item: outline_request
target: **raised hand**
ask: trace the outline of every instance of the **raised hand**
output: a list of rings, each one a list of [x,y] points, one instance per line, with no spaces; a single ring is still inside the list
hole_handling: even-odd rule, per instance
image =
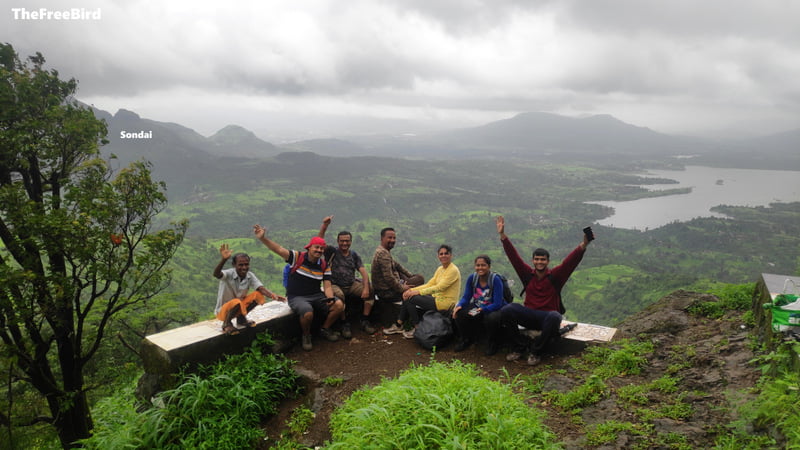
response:
[[[504,218],[502,215],[498,215],[496,219],[497,232],[500,234],[504,234],[504,227],[505,223]]]
[[[266,228],[258,224],[257,224],[253,226],[254,233],[256,238],[260,239],[264,237],[266,234]]]
[[[222,259],[226,260],[230,258],[232,254],[232,252],[229,247],[228,244],[223,243],[220,247],[219,251],[222,258]]]

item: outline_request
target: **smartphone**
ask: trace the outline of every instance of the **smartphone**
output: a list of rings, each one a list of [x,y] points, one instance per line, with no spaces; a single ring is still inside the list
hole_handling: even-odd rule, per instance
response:
[[[592,230],[591,227],[585,227],[583,230],[583,232],[587,237],[589,241],[595,240],[594,239],[594,235]]]
[[[480,309],[478,308],[473,308],[467,313],[471,316],[475,316],[479,314],[480,313]]]

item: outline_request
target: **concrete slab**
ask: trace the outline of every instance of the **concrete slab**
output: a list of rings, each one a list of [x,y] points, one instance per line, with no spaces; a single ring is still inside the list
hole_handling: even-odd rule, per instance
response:
[[[219,360],[223,355],[239,353],[253,341],[257,334],[268,330],[272,336],[293,340],[299,336],[299,323],[286,303],[274,301],[256,307],[247,315],[248,319],[255,321],[256,326],[248,328],[239,328],[240,334],[232,336],[225,335],[222,331],[222,322],[218,320],[209,320],[188,325],[148,336],[142,341],[142,358],[145,371],[152,374],[173,374],[185,365],[208,364]]]
[[[222,331],[222,322],[218,320],[207,320],[147,336],[142,342],[141,351],[145,372],[150,374],[165,375],[175,373],[183,366],[214,363],[226,354],[241,353],[255,338],[257,334],[267,331],[274,337],[282,340],[280,347],[284,350],[300,337],[299,321],[285,302],[272,301],[255,307],[246,317],[256,322],[255,327],[247,328],[239,327],[240,333],[233,336],[225,335]],[[373,319],[376,325],[386,326],[394,322],[399,313],[400,303],[396,303],[377,301],[373,310]],[[356,310],[360,312],[361,304]]]
[[[787,294],[800,295],[800,277],[796,276],[762,273],[762,279],[767,291],[770,295],[773,301],[778,294]]]
[[[570,331],[561,336],[566,339],[582,341],[592,341],[607,342],[611,341],[616,333],[617,329],[615,328],[591,324],[564,321],[561,325],[563,327],[571,324],[575,324],[575,327]]]
[[[562,335],[562,338],[578,341],[587,342],[592,341],[603,342],[607,342],[611,341],[616,333],[617,329],[598,325],[566,321],[562,321],[561,328],[571,325],[575,325],[571,330]],[[541,333],[537,330],[531,330],[520,327],[521,333],[533,339]]]

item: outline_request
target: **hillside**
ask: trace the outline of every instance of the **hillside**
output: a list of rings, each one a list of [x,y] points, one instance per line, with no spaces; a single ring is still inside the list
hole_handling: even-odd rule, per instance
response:
[[[530,112],[478,126],[444,131],[398,134],[344,135],[321,139],[302,140],[278,146],[259,138],[249,130],[236,125],[227,125],[210,137],[205,137],[182,125],[142,118],[134,112],[121,109],[116,114],[94,109],[96,116],[105,119],[109,126],[109,144],[103,148],[104,154],[115,153],[124,162],[143,157],[153,162],[159,175],[181,193],[192,189],[185,186],[187,170],[175,161],[188,162],[190,172],[199,177],[214,169],[204,169],[203,164],[227,166],[231,159],[265,159],[285,151],[304,152],[310,151],[324,156],[376,156],[405,158],[446,159],[537,160],[544,157],[553,162],[590,161],[595,164],[624,166],[632,159],[655,159],[659,160],[678,155],[693,155],[697,164],[715,165],[727,167],[798,169],[800,165],[800,132],[793,130],[745,140],[712,140],[665,134],[618,120],[612,116],[603,114],[580,118],[540,112]],[[146,139],[124,139],[119,135],[123,132],[152,131],[152,136]]]
[[[279,414],[264,425],[271,438],[260,448],[267,448],[285,430],[284,425],[294,408],[305,404],[317,413],[309,429],[300,439],[301,444],[313,447],[329,440],[328,419],[332,410],[354,391],[366,385],[375,385],[384,377],[393,377],[413,364],[426,364],[430,357],[442,362],[456,359],[477,365],[485,376],[506,381],[513,381],[532,407],[546,410],[546,424],[568,449],[603,448],[712,448],[717,438],[732,432],[726,427],[740,417],[736,407],[753,395],[749,389],[756,385],[760,372],[750,361],[754,357],[748,336],[751,331],[742,316],[742,311],[728,313],[718,320],[689,313],[692,308],[707,302],[717,302],[716,296],[677,290],[620,324],[617,340],[609,344],[591,344],[584,349],[567,341],[539,366],[530,367],[522,362],[506,363],[503,352],[488,358],[474,345],[462,353],[455,353],[451,346],[437,351],[433,356],[411,341],[395,336],[367,336],[358,332],[350,342],[320,342],[312,353],[293,348],[287,355],[296,362],[308,385],[305,397],[284,403]],[[604,361],[610,349],[628,349],[613,356],[613,366]],[[601,427],[609,427],[604,446],[598,444]],[[342,384],[325,383],[326,379],[343,379]],[[613,367],[619,368],[614,375],[605,374]]]
[[[261,140],[252,132],[242,127],[235,125],[228,125],[208,138],[215,146],[214,153],[219,155],[255,158],[262,158],[272,156],[278,153],[278,148],[271,143]]]

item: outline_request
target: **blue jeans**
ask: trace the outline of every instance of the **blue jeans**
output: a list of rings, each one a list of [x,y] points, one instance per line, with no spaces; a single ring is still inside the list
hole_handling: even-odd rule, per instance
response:
[[[511,303],[503,307],[500,311],[501,317],[501,321],[507,333],[508,338],[515,351],[521,351],[525,349],[525,341],[519,332],[518,325],[528,329],[541,331],[541,335],[536,341],[531,351],[537,354],[541,353],[544,346],[548,343],[551,338],[560,336],[559,331],[560,325],[562,318],[561,314],[556,311],[545,311],[530,309],[519,303]]]

